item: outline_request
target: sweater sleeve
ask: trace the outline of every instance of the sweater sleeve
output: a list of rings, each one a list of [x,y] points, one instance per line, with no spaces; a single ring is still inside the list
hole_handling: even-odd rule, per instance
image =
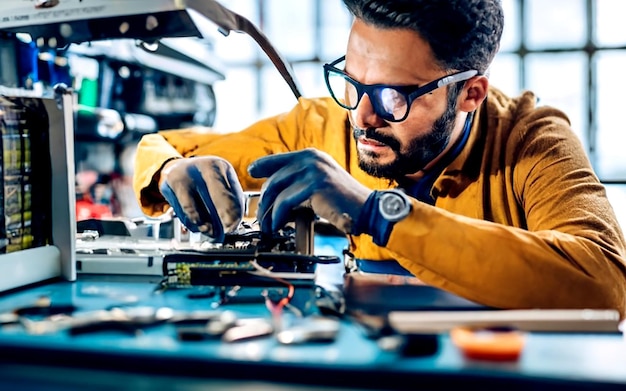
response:
[[[158,183],[161,168],[169,159],[199,156],[218,156],[227,160],[233,165],[244,190],[259,190],[263,180],[250,177],[246,168],[256,159],[266,155],[292,151],[314,146],[330,153],[341,163],[349,162],[347,142],[349,135],[346,128],[346,112],[329,98],[306,99],[302,97],[292,110],[285,113],[259,120],[247,128],[239,131],[226,133],[217,133],[208,128],[194,128],[162,131],[144,136],[139,142],[136,154],[133,181],[133,189],[144,214],[154,216],[164,213],[169,207],[158,190]]]

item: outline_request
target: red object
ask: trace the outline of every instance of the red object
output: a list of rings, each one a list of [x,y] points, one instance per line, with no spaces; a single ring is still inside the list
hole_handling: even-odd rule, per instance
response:
[[[77,221],[85,220],[90,219],[97,219],[113,217],[112,212],[108,206],[103,204],[96,204],[88,200],[76,200],[76,215]]]

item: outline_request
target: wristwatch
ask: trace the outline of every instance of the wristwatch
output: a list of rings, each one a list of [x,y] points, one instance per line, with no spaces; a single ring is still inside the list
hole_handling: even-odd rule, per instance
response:
[[[380,214],[384,219],[390,222],[396,222],[402,220],[410,213],[411,205],[409,198],[406,194],[399,190],[392,189],[390,190],[382,191],[379,200],[379,205],[378,205]]]

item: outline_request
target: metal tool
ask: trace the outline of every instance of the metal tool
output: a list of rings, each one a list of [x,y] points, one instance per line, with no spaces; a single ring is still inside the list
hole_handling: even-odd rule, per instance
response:
[[[278,341],[283,344],[298,344],[316,342],[330,342],[334,341],[340,328],[340,324],[339,319],[322,317],[308,317],[300,320],[295,324],[277,333],[276,337]]]
[[[245,341],[257,338],[271,335],[274,331],[274,327],[272,323],[269,319],[261,318],[256,318],[252,319],[245,319],[241,320],[234,326],[227,329],[222,336],[221,341],[231,343]]]
[[[34,320],[27,318],[20,319],[27,332],[33,334],[49,334],[66,330],[72,335],[76,335],[100,331],[118,331],[135,332],[144,328],[160,325],[165,323],[185,325],[194,324],[204,324],[212,320],[224,317],[225,311],[177,311],[167,307],[139,307],[116,307],[106,310],[99,310],[82,312],[71,315],[64,314],[51,316],[41,320]]]
[[[274,332],[274,327],[270,319],[262,318],[248,318],[238,319],[235,314],[229,311],[224,311],[220,316],[207,322],[204,326],[187,327],[189,326],[177,327],[177,332],[179,339],[187,341],[197,341],[209,339],[221,339],[222,341],[230,343],[243,341],[265,336],[270,335]]]

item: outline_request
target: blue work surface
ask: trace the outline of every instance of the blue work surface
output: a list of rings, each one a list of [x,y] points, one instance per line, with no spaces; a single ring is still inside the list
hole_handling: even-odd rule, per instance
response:
[[[449,389],[461,386],[473,389],[587,389],[626,388],[626,343],[620,334],[530,334],[519,362],[507,363],[473,361],[463,357],[445,334],[438,336],[439,348],[434,355],[407,357],[398,352],[382,350],[376,341],[366,337],[361,327],[344,318],[335,341],[283,346],[272,336],[228,344],[219,340],[181,341],[173,325],[166,324],[142,329],[137,334],[108,330],[79,335],[61,331],[40,335],[28,334],[21,326],[5,325],[0,333],[2,357],[0,389],[42,389],[49,390],[106,389],[195,390],[210,386],[222,389],[273,389],[310,390],[328,387],[356,389]],[[80,312],[120,306],[168,307],[185,311],[212,309],[212,299],[188,295],[193,291],[181,289],[156,293],[153,281],[120,281],[110,278],[81,278],[75,282],[60,281],[5,294],[0,299],[0,312],[10,312],[20,307],[30,306],[44,296],[54,304],[72,304]],[[269,311],[263,303],[238,303],[224,306],[242,317],[269,317]]]
[[[212,287],[199,287],[161,290],[158,276],[142,276],[80,275],[77,282],[55,281],[0,294],[0,320],[6,323],[0,330],[0,390],[169,390],[190,391],[211,389],[230,390],[246,390],[409,389],[481,389],[532,390],[626,389],[626,339],[618,333],[579,334],[537,333],[529,334],[520,360],[513,362],[492,362],[471,360],[464,357],[452,343],[447,333],[431,337],[438,347],[434,353],[408,355],[397,349],[383,349],[367,329],[347,317],[340,318],[340,330],[333,341],[288,345],[281,344],[274,335],[232,343],[223,342],[218,338],[194,341],[182,340],[175,325],[162,322],[134,330],[101,330],[75,335],[64,329],[38,334],[28,331],[24,324],[11,324],[1,317],[38,303],[72,307],[77,315],[114,308],[168,308],[184,312],[233,310],[239,318],[271,318],[270,312],[257,288],[242,288],[238,301],[223,301]],[[320,311],[310,306],[319,296],[319,285],[329,289],[342,285],[343,265],[318,265],[315,283],[309,282],[297,287],[292,303],[309,315],[318,316]],[[316,255],[340,255],[345,240],[316,236]],[[415,302],[429,306],[428,300],[473,308],[456,298],[449,298],[431,290],[423,297],[416,297]],[[286,323],[298,315],[284,309]]]

